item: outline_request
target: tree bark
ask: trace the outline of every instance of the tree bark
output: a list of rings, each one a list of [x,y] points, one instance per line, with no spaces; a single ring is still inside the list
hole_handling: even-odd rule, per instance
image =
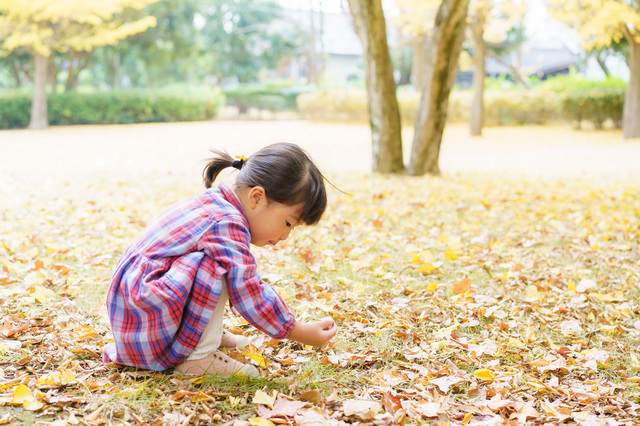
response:
[[[29,127],[31,129],[43,129],[48,127],[47,108],[47,101],[46,88],[48,72],[47,71],[49,61],[48,57],[38,53],[34,53],[34,90],[31,108],[31,115]]]
[[[610,71],[607,66],[606,63],[607,54],[606,53],[603,55],[602,51],[598,51],[595,57],[598,64],[604,73],[606,77],[610,77]]]
[[[640,44],[632,39],[628,39],[629,43],[630,55],[628,63],[630,72],[630,78],[626,89],[623,113],[623,137],[626,139],[640,137]]]
[[[426,52],[425,39],[423,36],[419,36],[411,42],[412,56],[412,61],[411,80],[415,90],[421,92],[424,86],[424,70],[426,62],[425,58]]]
[[[474,49],[473,60],[474,67],[473,74],[473,97],[470,112],[470,134],[473,136],[481,136],[483,127],[484,117],[484,110],[483,99],[485,74],[486,45],[484,38],[484,29],[486,20],[482,10],[479,7],[472,23],[472,31],[475,50]]]
[[[429,65],[426,72],[425,83],[417,113],[410,163],[408,171],[410,175],[439,174],[439,156],[442,137],[446,121],[449,95],[455,80],[458,62],[464,35],[466,17],[470,0],[443,0],[436,16],[434,32],[430,43],[429,56]]]
[[[57,69],[56,69],[54,60],[55,56],[53,54],[49,56],[48,71],[47,70],[49,80],[50,90],[53,92],[55,92],[57,84]]]
[[[404,171],[404,165],[402,152],[401,123],[392,64],[386,34],[386,25],[381,0],[348,0],[356,32],[362,44],[363,50],[365,74],[367,86],[369,118],[372,135],[372,171],[382,173],[399,173]]]
[[[69,64],[68,73],[65,85],[65,91],[69,91],[77,88],[79,74],[82,70],[86,68],[93,53],[93,51],[87,52],[79,52],[72,49],[69,56]]]

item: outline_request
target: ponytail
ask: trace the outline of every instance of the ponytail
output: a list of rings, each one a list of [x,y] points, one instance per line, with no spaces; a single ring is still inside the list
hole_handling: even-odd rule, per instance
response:
[[[203,178],[204,184],[206,188],[211,188],[214,182],[221,171],[226,168],[234,166],[234,158],[229,155],[228,153],[214,149],[210,151],[216,156],[209,159],[208,162],[203,171]]]

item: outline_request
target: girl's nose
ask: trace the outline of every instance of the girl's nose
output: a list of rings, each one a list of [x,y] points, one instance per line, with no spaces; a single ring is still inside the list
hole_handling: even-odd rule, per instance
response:
[[[280,236],[280,240],[284,241],[285,240],[287,239],[290,234],[291,230],[291,228],[287,228],[285,232]]]

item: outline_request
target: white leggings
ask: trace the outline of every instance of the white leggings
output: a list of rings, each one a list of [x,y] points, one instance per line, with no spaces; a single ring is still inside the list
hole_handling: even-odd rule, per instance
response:
[[[222,291],[217,304],[207,325],[203,331],[201,338],[194,350],[188,357],[187,360],[197,360],[205,357],[212,353],[220,347],[221,340],[223,332],[223,321],[224,313],[228,297],[227,285],[226,280],[223,280]]]

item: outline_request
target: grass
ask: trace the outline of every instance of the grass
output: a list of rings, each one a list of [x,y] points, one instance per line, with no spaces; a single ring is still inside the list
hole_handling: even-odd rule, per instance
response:
[[[229,313],[226,325],[258,339],[257,348],[270,365],[260,379],[189,377],[104,365],[98,354],[111,337],[105,316],[104,297],[113,267],[123,250],[154,216],[175,201],[201,189],[189,176],[180,173],[149,179],[114,171],[74,181],[67,173],[48,179],[8,170],[0,196],[0,256],[0,340],[23,340],[22,350],[0,350],[0,401],[10,400],[18,382],[23,382],[44,405],[35,416],[23,408],[0,402],[14,414],[40,420],[66,419],[72,414],[88,424],[101,418],[108,424],[146,423],[197,424],[223,423],[256,416],[255,392],[276,392],[298,401],[306,390],[319,390],[321,412],[348,422],[368,420],[344,413],[344,401],[400,399],[406,424],[423,424],[436,419],[420,412],[423,403],[449,404],[442,414],[453,424],[461,423],[460,412],[493,417],[494,421],[517,421],[519,403],[532,401],[539,417],[527,419],[544,424],[562,421],[542,404],[555,403],[597,417],[603,413],[622,422],[634,417],[629,404],[639,402],[640,363],[633,349],[640,343],[640,270],[637,263],[640,232],[640,181],[632,179],[507,176],[473,172],[418,178],[336,173],[330,177],[346,194],[330,192],[330,208],[319,226],[296,229],[289,241],[273,249],[255,249],[262,276],[274,284],[298,318],[315,319],[331,314],[341,330],[330,348],[312,349],[288,342],[274,343]],[[515,403],[490,412],[468,408],[478,391]],[[60,386],[44,386],[36,381],[67,367],[77,380]],[[608,358],[594,369],[588,366],[588,356],[601,350]],[[432,380],[454,377],[460,380],[444,393]],[[483,381],[473,375],[479,368],[492,371],[494,382]],[[583,330],[571,334],[564,330],[567,321],[577,321]],[[467,277],[472,283],[467,291],[457,292],[455,285]],[[545,370],[546,364],[564,360],[566,367]],[[589,403],[570,396],[594,394]],[[596,286],[580,288],[591,279]]]

